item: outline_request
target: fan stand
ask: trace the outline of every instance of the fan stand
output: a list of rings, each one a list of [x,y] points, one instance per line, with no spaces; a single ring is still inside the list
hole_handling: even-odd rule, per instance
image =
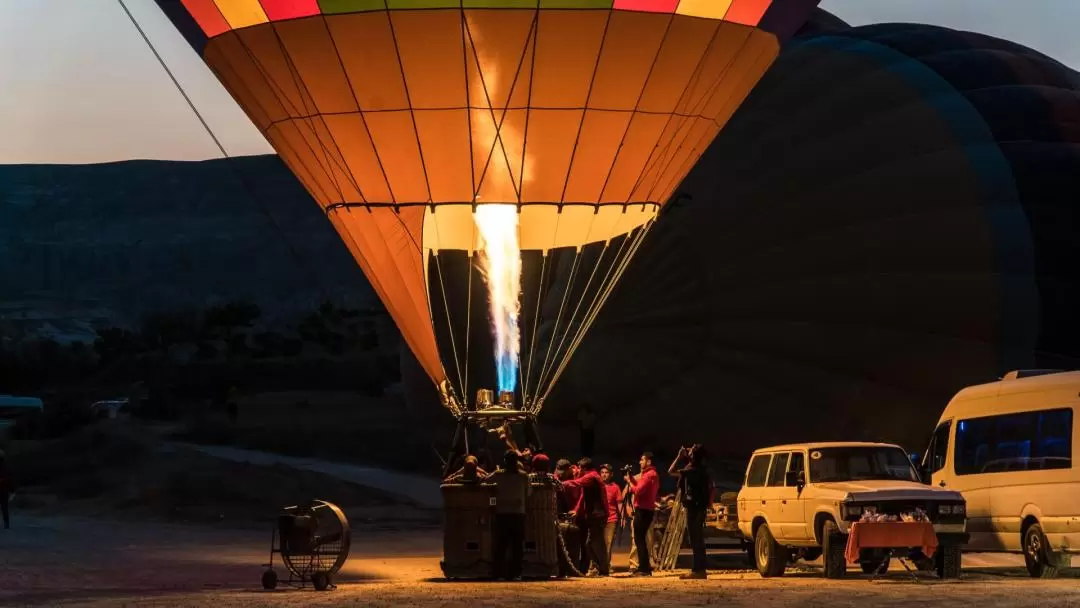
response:
[[[263,565],[265,569],[261,580],[263,588],[267,590],[273,590],[280,584],[288,585],[294,589],[306,589],[309,582],[316,591],[323,591],[333,589],[337,589],[337,585],[332,582],[331,574],[324,572],[314,572],[310,577],[294,575],[293,569],[286,567],[290,577],[281,582],[273,568],[273,555],[281,550],[274,547],[277,540],[277,529],[273,528],[272,533],[270,556],[269,562]],[[315,561],[316,556],[309,556],[309,565]]]
[[[309,506],[287,507],[272,530],[269,560],[265,565],[261,581],[264,589],[271,590],[276,588],[280,582],[296,589],[306,588],[308,583],[317,591],[337,588],[331,579],[345,563],[351,542],[348,522],[341,510],[333,504],[316,500]],[[323,513],[329,512],[340,523],[341,529],[325,535],[316,534],[319,527],[316,511]],[[280,555],[282,562],[289,574],[288,579],[280,581],[273,565],[275,553]],[[325,558],[330,558],[332,562],[325,562]]]

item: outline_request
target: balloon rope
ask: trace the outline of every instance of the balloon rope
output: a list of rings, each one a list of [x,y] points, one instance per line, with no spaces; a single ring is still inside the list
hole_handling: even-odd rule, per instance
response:
[[[522,384],[522,399],[523,405],[528,405],[528,389],[532,371],[533,353],[535,352],[536,336],[538,329],[538,323],[540,316],[542,296],[544,285],[545,273],[549,256],[548,251],[542,252],[542,262],[537,293],[532,329],[529,339],[530,345],[524,365],[518,368],[527,366]]]
[[[627,249],[627,245],[633,240],[628,234],[622,241],[603,278],[586,313],[583,317],[581,322],[583,323],[588,319],[597,298],[603,291],[608,283],[613,270],[618,267],[621,261],[621,257]],[[557,349],[557,354],[556,358],[560,363],[555,365],[552,371],[562,368],[562,361],[573,353],[570,349],[559,358]],[[571,332],[572,323],[567,326],[566,331],[563,336],[563,341]],[[583,292],[581,298],[578,303],[578,307],[588,295],[587,288]],[[602,262],[602,255],[594,270],[594,274]],[[541,378],[540,386],[541,390],[546,386]],[[605,244],[604,254],[610,248],[609,244]],[[576,340],[577,330],[572,330]],[[574,346],[574,340],[571,339],[570,346]],[[563,347],[561,343],[559,350]],[[577,312],[575,308],[575,317]]]
[[[544,395],[541,401],[547,397],[565,370],[568,363],[594,321],[599,311],[610,295],[614,287],[618,282],[631,260],[635,255],[648,232],[656,221],[652,221],[641,230],[635,239],[631,248],[621,262],[616,273],[607,284],[601,296],[589,312],[588,316],[578,330],[574,340],[556,372],[548,384]]]
[[[528,369],[522,391],[523,395],[522,399],[523,404],[528,403],[528,389],[530,385],[537,336],[539,329],[539,321],[542,308],[542,296],[545,282],[544,277],[545,270],[548,266],[548,260],[551,252],[554,248],[561,223],[562,215],[557,213],[555,229],[552,233],[550,245],[543,252],[542,264],[540,278],[540,284],[537,290],[536,306],[534,312],[533,332],[530,340],[531,344],[528,359]],[[534,399],[529,409],[533,413],[537,410],[535,398],[539,392],[538,389],[533,395]]]
[[[444,309],[446,315],[451,344],[451,349],[454,359],[460,387],[464,392],[464,385],[462,373],[462,369],[457,352],[450,312],[441,266],[440,257],[436,251],[434,256],[436,264],[437,276],[438,276]],[[463,393],[458,396],[467,404],[468,396]],[[436,231],[438,231],[438,223],[436,220]]]
[[[565,343],[566,338],[570,333],[576,316],[600,265],[608,249],[609,241],[606,241],[599,258],[593,268],[570,317],[567,322],[558,345],[555,350],[555,356],[551,359],[552,363],[559,359],[559,353]],[[584,242],[589,243],[599,214],[597,211],[592,218]],[[545,367],[541,374],[539,386],[543,386],[543,381],[547,372],[552,372],[555,368],[554,364],[549,368],[545,359]],[[566,293],[572,291],[573,285],[568,282]],[[582,255],[585,247],[580,247],[577,255]],[[552,344],[558,332],[553,330],[552,339]]]
[[[563,372],[573,353],[578,347],[597,316],[600,310],[637,251],[654,222],[641,230],[635,239],[633,245],[621,262],[616,274],[611,278],[595,306],[591,310],[588,317],[579,329],[572,344],[559,369],[548,385],[547,391],[549,394]]]
[[[326,294],[326,290],[319,280],[317,274],[305,263],[280,226],[255,194],[251,185],[243,174],[235,165],[232,158],[229,154],[194,103],[127,6],[124,0],[117,0],[119,5],[161,66],[222,155],[248,195],[278,234],[294,262],[300,269],[303,275],[311,281],[316,289]]]
[[[477,225],[474,217],[472,224],[472,235],[470,243],[470,249],[467,262],[467,271],[468,275],[467,286],[467,301],[466,320],[465,349],[464,356],[465,362],[464,366],[465,370],[464,377],[462,398],[467,399],[468,393],[469,368],[470,356],[471,326],[471,314],[473,271],[474,272],[471,246],[476,243],[476,235]]]
[[[542,364],[535,394],[539,395],[542,389],[542,379],[546,374],[551,356],[552,350],[558,331],[558,327],[564,311],[569,293],[569,287],[576,272],[581,255],[581,250],[579,247],[575,252],[568,276],[567,285],[563,290],[560,306],[549,338],[546,353]],[[535,403],[539,406],[539,400]]]

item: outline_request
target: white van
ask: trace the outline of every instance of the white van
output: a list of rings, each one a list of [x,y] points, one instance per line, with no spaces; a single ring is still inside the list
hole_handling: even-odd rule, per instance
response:
[[[997,382],[964,388],[950,401],[941,417],[923,460],[923,479],[940,487],[961,491],[967,503],[967,532],[971,535],[965,551],[1023,553],[1029,573],[1034,577],[1049,578],[1071,563],[1071,555],[1080,553],[1080,472],[1072,453],[1080,444],[1080,426],[1076,421],[1080,407],[1080,371],[1027,370],[1010,372]]]

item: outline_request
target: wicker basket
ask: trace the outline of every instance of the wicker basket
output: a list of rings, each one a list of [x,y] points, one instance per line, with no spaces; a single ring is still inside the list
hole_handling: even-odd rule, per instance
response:
[[[494,486],[487,484],[444,484],[441,488],[444,501],[444,546],[441,566],[445,577],[453,579],[470,579],[487,578],[492,575],[492,560],[494,540]],[[526,505],[526,521],[523,576],[529,578],[550,578],[558,575],[559,553],[556,526],[556,499],[554,487],[546,484],[533,484],[533,489]]]
[[[477,484],[445,484],[441,487],[444,503],[444,547],[441,565],[444,574],[447,578],[458,579],[488,578],[492,572],[494,497],[494,486]]]
[[[527,504],[523,576],[527,578],[547,578],[559,576],[559,553],[556,524],[557,516],[557,505],[555,489],[549,484],[540,484],[534,483]]]

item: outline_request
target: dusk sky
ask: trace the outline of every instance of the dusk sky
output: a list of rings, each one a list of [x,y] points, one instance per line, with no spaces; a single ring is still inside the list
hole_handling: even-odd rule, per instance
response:
[[[0,104],[0,164],[35,163],[87,163],[140,158],[201,160],[221,156],[127,18],[117,0],[0,0],[0,82],[4,86]],[[1075,25],[1080,22],[1080,0],[823,0],[822,6],[854,25],[879,22],[923,22],[989,34],[1028,45],[1073,67],[1080,67],[1080,38],[1075,35]],[[231,155],[258,154],[272,150],[151,0],[125,0]]]

